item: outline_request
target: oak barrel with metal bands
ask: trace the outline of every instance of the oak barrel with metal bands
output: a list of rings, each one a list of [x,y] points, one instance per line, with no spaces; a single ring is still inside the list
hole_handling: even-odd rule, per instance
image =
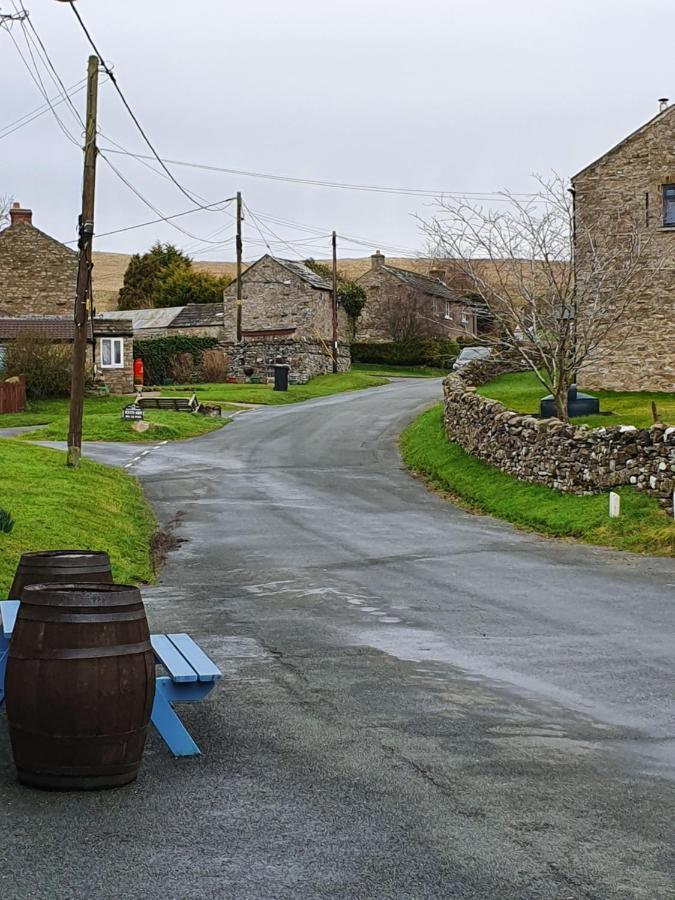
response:
[[[34,585],[25,587],[10,646],[6,677],[6,704],[13,754],[20,782],[46,789],[87,790],[125,785],[137,777],[155,692],[155,666],[145,611],[139,590],[133,586],[87,583]]]
[[[101,551],[71,550],[57,550],[55,551],[23,553],[20,559],[9,594],[10,599],[21,599],[23,590],[27,585],[47,583],[73,583],[82,582],[113,583],[113,578],[108,553]]]

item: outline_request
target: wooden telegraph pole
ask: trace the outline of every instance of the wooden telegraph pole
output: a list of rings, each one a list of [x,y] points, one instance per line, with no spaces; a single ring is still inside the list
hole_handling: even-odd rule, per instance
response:
[[[337,235],[334,230],[332,233],[332,367],[333,373],[338,373],[338,304],[337,281]]]
[[[241,344],[242,338],[242,286],[241,282],[242,272],[242,254],[243,250],[242,239],[242,196],[241,192],[237,192],[236,199],[236,213],[237,223],[236,246],[236,276],[237,280],[236,299],[236,334],[237,342]]]
[[[78,467],[81,457],[82,429],[87,340],[88,312],[93,301],[91,287],[92,251],[94,228],[95,185],[97,153],[96,140],[99,58],[93,55],[89,57],[88,70],[86,129],[84,153],[84,169],[82,207],[79,224],[79,264],[74,316],[75,331],[73,347],[73,365],[71,387],[67,466]]]

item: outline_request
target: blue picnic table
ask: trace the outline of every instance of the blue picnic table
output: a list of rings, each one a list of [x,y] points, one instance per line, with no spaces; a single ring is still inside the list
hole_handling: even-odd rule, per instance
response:
[[[157,661],[168,674],[158,676],[156,680],[156,692],[151,717],[151,721],[175,757],[200,755],[199,748],[181,721],[174,708],[174,703],[202,701],[223,677],[222,673],[197,643],[187,633],[151,635],[151,644]],[[9,652],[9,647],[20,605],[19,600],[0,601],[0,707],[5,699],[5,675]]]

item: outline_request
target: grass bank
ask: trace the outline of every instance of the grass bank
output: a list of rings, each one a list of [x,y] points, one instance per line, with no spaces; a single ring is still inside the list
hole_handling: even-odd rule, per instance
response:
[[[0,506],[12,514],[16,523],[11,534],[0,533],[0,597],[6,596],[21,552],[56,549],[75,549],[108,550],[115,579],[123,583],[144,583],[154,580],[149,547],[155,528],[155,518],[145,500],[137,480],[125,473],[84,459],[78,470],[66,468],[64,454],[54,450],[20,444],[14,441],[0,440]]]
[[[387,378],[377,377],[360,372],[351,371],[347,373],[322,375],[312,378],[306,385],[290,385],[288,392],[275,392],[272,385],[240,384],[198,384],[167,387],[162,390],[162,396],[177,396],[195,392],[200,402],[226,403],[230,402],[272,405],[283,405],[350,391],[355,391],[373,387],[387,383]]]
[[[600,407],[603,414],[573,419],[576,424],[587,424],[594,427],[625,424],[640,427],[648,427],[653,423],[651,405],[652,401],[656,403],[660,421],[668,424],[675,423],[675,393],[587,391],[600,399]],[[509,408],[519,413],[538,414],[540,400],[546,393],[533,373],[518,373],[499,377],[478,389],[479,394],[499,401]]]
[[[386,366],[379,364],[353,363],[351,372],[360,373],[372,376],[388,378],[395,377],[420,378],[432,378],[445,377],[450,372],[446,369],[423,366]]]
[[[553,536],[573,538],[592,544],[643,553],[675,557],[675,522],[662,511],[655,500],[630,488],[618,489],[622,499],[622,516],[618,519],[608,519],[608,500],[606,495],[582,496],[564,494],[544,486],[522,482],[470,456],[457,445],[447,442],[442,419],[442,403],[418,417],[404,432],[401,438],[402,456],[408,468],[421,474],[433,488],[446,492],[467,508],[496,516],[522,528]]]

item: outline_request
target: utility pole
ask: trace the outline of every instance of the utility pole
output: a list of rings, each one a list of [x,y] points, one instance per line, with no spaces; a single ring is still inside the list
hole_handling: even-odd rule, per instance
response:
[[[87,342],[88,308],[93,301],[91,287],[92,251],[94,228],[95,185],[97,153],[96,139],[99,59],[92,54],[89,58],[88,69],[86,131],[84,154],[84,171],[81,213],[79,223],[79,264],[74,314],[75,333],[73,347],[73,365],[71,386],[67,465],[73,467],[79,466],[81,455],[82,429]]]
[[[237,343],[241,343],[242,339],[242,286],[241,282],[242,272],[242,254],[243,250],[242,239],[242,196],[241,192],[237,192],[236,199],[236,213],[237,223],[236,246],[236,276],[237,280],[236,299],[236,333]]]
[[[337,281],[337,235],[335,230],[332,233],[332,364],[333,374],[338,373],[338,304]]]

